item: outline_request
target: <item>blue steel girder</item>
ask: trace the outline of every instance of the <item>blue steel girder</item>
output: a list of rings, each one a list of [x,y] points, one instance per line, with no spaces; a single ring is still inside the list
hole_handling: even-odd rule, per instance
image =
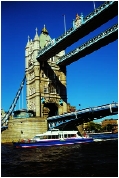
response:
[[[11,115],[15,107],[20,95],[25,82],[26,77],[25,75],[22,81],[19,89],[18,92],[17,92],[15,97],[8,111],[5,116],[1,119],[1,130],[3,130],[4,128],[4,131],[6,127],[7,128],[7,126],[6,126],[10,115]],[[5,123],[5,127],[4,125]]]
[[[76,42],[80,39],[87,35],[94,30],[114,17],[118,15],[118,1],[106,1],[105,3],[100,6],[87,16],[83,19],[81,26],[80,26],[76,28],[70,28],[67,32],[56,39],[53,39],[51,43],[41,50],[40,50],[38,54],[37,59],[40,63],[40,61],[45,61],[52,57],[61,51],[66,49],[69,46]]]
[[[71,123],[71,122],[73,123],[82,124],[82,123],[90,121],[95,119],[99,119],[107,116],[112,115],[118,114],[118,103],[110,103],[112,104],[108,104],[100,106],[89,108],[87,108],[70,113],[66,113],[68,114],[54,116],[47,118],[48,125],[49,129],[56,128],[60,127],[62,124],[62,126],[66,124],[67,123]]]
[[[101,33],[97,36],[96,36],[83,44],[79,47],[78,47],[74,50],[60,58],[59,59],[56,63],[58,65],[68,65],[73,62],[80,59],[81,58],[95,51],[96,50],[97,50],[102,47],[109,44],[110,43],[116,40],[117,38],[118,40],[118,26],[117,24],[112,27]]]

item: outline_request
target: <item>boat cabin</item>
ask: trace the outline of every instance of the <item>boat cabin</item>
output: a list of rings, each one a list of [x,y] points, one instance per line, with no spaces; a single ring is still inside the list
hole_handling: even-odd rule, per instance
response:
[[[58,129],[53,129],[49,131],[48,131],[45,133],[36,135],[33,139],[34,140],[38,141],[44,139],[55,139],[70,138],[79,137],[79,135],[77,131],[61,131]]]

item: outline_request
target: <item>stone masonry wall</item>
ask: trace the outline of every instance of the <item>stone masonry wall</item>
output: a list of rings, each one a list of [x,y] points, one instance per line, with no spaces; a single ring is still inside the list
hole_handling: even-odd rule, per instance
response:
[[[47,131],[47,120],[46,118],[34,117],[35,118],[15,119],[10,119],[8,123],[8,129],[3,131],[1,134],[1,143],[9,143],[15,141],[17,141],[23,139],[30,139],[32,138],[37,134],[43,133]]]

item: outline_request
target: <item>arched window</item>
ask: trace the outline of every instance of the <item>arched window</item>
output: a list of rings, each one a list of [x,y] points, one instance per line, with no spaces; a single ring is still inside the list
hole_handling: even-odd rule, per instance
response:
[[[53,84],[51,82],[48,87],[49,88],[49,92],[52,93],[56,93],[56,90]]]
[[[48,93],[48,88],[46,84],[45,83],[44,89],[44,93]]]
[[[45,74],[43,70],[41,74],[42,78],[45,78]]]

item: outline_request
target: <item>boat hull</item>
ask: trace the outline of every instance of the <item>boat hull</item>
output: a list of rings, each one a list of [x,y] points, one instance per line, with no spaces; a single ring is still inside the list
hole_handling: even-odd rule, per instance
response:
[[[17,148],[32,148],[41,147],[56,146],[64,145],[77,144],[84,143],[93,142],[93,138],[76,138],[74,139],[69,139],[61,140],[59,139],[55,140],[57,139],[53,140],[43,140],[36,142],[25,142],[27,143],[23,142],[13,142],[14,147]]]

